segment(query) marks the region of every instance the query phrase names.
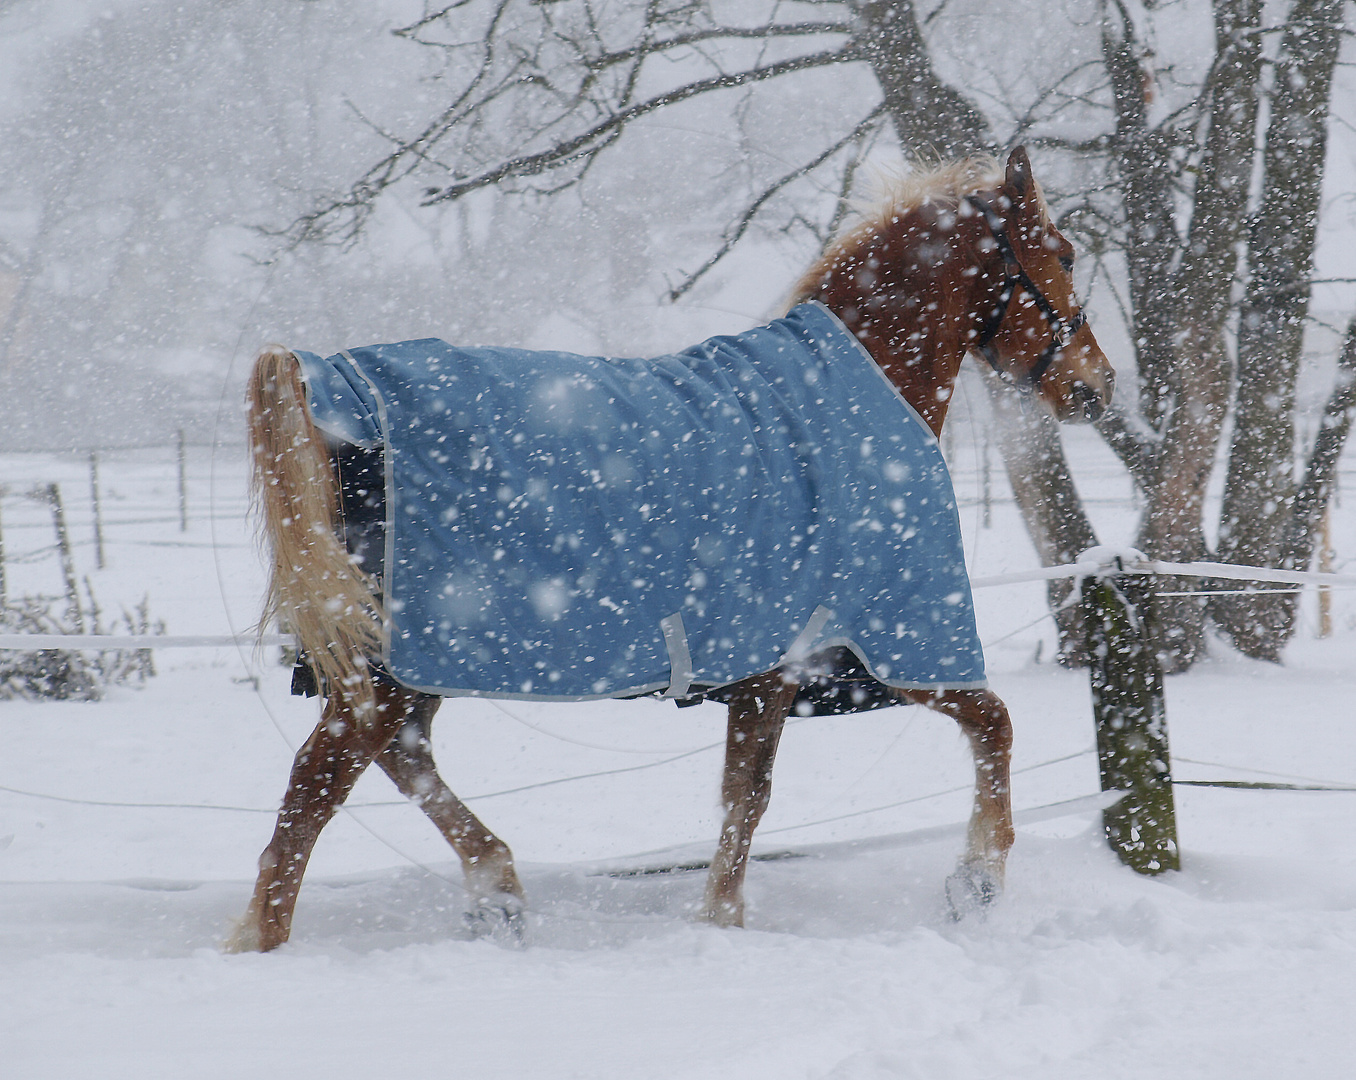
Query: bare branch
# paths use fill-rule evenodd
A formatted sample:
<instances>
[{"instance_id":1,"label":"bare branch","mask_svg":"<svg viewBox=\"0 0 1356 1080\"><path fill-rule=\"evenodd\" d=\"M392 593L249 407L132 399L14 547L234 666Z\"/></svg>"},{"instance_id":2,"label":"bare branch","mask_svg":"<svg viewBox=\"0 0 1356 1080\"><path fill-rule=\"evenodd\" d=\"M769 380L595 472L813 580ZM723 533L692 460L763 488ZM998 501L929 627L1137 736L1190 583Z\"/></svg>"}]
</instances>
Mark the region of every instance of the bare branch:
<instances>
[{"instance_id":1,"label":"bare branch","mask_svg":"<svg viewBox=\"0 0 1356 1080\"><path fill-rule=\"evenodd\" d=\"M752 27L737 27L721 26L645 41L629 48L600 54L587 60L590 67L603 68L676 49L715 41L734 40L766 41L785 37L820 36L828 34L850 34L853 28L850 23L836 21L793 24L770 24Z\"/></svg>"},{"instance_id":2,"label":"bare branch","mask_svg":"<svg viewBox=\"0 0 1356 1080\"><path fill-rule=\"evenodd\" d=\"M615 113L587 130L538 153L516 157L478 175L457 182L428 195L420 204L426 206L455 199L508 178L531 176L590 157L598 150L591 144L639 118L661 109L709 92L750 85L795 72L852 61L861 58L853 45L838 49L807 55L752 69L695 81L655 96Z\"/></svg>"},{"instance_id":3,"label":"bare branch","mask_svg":"<svg viewBox=\"0 0 1356 1080\"><path fill-rule=\"evenodd\" d=\"M428 15L412 24L405 27L395 29L391 31L394 35L402 37L413 38L418 30L445 17L449 12L465 6L472 0L456 0L456 2L448 5L436 12Z\"/></svg>"},{"instance_id":4,"label":"bare branch","mask_svg":"<svg viewBox=\"0 0 1356 1080\"><path fill-rule=\"evenodd\" d=\"M732 228L728 229L723 243L698 270L686 276L680 284L670 289L668 296L670 301L676 301L688 292L697 282L729 253L744 235L754 219L769 200L788 185L815 170L850 144L861 139L880 119L884 112L883 104L878 106L846 135L809 161L788 173L764 189L745 209Z\"/></svg>"},{"instance_id":5,"label":"bare branch","mask_svg":"<svg viewBox=\"0 0 1356 1080\"><path fill-rule=\"evenodd\" d=\"M1030 104L1016 124L1013 141L1019 141L1036 122L1036 112L1051 99L1063 95L1063 86L1077 76L1088 70L1102 67L1100 60L1091 60L1072 68L1053 84L1040 92ZM1072 97L1073 101L1086 104L1080 97Z\"/></svg>"}]
</instances>

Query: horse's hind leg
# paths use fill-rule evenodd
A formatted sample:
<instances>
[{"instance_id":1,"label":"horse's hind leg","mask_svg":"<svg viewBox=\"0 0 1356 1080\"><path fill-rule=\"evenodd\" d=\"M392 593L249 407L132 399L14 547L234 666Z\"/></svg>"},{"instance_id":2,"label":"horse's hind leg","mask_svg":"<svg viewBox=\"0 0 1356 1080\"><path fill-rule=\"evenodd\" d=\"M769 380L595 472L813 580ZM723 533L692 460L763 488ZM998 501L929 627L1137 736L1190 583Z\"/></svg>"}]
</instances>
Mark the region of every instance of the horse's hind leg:
<instances>
[{"instance_id":1,"label":"horse's hind leg","mask_svg":"<svg viewBox=\"0 0 1356 1080\"><path fill-rule=\"evenodd\" d=\"M453 794L436 771L429 736L433 716L440 703L440 698L417 693L409 708L404 724L376 760L402 793L426 813L460 857L473 906L469 919L476 931L493 933L502 928L518 939L522 932L523 890L516 873L510 849L483 825L475 815Z\"/></svg>"},{"instance_id":2,"label":"horse's hind leg","mask_svg":"<svg viewBox=\"0 0 1356 1080\"><path fill-rule=\"evenodd\" d=\"M947 898L956 919L994 900L1003 888L1006 857L1014 838L1009 781L1012 728L1006 707L996 695L986 690L909 691L898 689L897 694L905 700L922 704L956 719L969 741L975 764L976 781L974 805L969 824L966 851L956 871L947 879Z\"/></svg>"},{"instance_id":3,"label":"horse's hind leg","mask_svg":"<svg viewBox=\"0 0 1356 1080\"><path fill-rule=\"evenodd\" d=\"M707 882L703 918L720 926L743 926L744 913L743 886L752 836L770 800L772 769L781 732L799 686L776 671L746 680L735 688L730 703L722 794L726 815L716 854L713 858Z\"/></svg>"},{"instance_id":4,"label":"horse's hind leg","mask_svg":"<svg viewBox=\"0 0 1356 1080\"><path fill-rule=\"evenodd\" d=\"M371 721L359 721L351 697L336 693L327 698L319 724L296 755L288 787L271 841L259 859L260 872L248 910L225 946L229 951L269 951L288 940L295 904L307 863L320 833L371 761L389 742L406 718L407 708L395 688L378 682L374 687L376 708Z\"/></svg>"}]
</instances>

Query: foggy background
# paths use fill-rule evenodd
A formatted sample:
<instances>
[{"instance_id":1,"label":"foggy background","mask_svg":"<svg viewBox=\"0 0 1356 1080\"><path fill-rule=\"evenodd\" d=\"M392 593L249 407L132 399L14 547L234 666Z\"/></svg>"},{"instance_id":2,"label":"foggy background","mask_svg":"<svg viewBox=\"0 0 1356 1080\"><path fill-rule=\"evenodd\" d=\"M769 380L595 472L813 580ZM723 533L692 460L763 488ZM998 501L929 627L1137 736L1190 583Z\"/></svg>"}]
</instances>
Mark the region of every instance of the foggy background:
<instances>
[{"instance_id":1,"label":"foggy background","mask_svg":"<svg viewBox=\"0 0 1356 1080\"><path fill-rule=\"evenodd\" d=\"M240 442L239 384L257 346L273 340L323 353L356 344L421 337L635 355L673 349L772 315L821 242L805 218L821 226L833 215L834 191L773 203L733 254L676 304L664 294L719 246L722 232L749 196L860 115L879 90L862 64L777 81L775 92L728 92L668 109L632 129L577 186L551 198L482 192L447 207L420 208L416 184L383 195L364 236L351 248L307 245L289 252L267 230L283 230L322 195L340 191L390 147L384 132L408 134L440 106L437 52L389 33L426 12L418 0L381 0L357 6L332 0L252 0L188 5L164 0L12 0L0 4L0 392L10 406L0 430L0 448L78 449L166 441L181 427L192 441ZM941 76L963 87L995 117L1012 117L1056 78L1074 79L1096 44L1093 0L992 5L969 0L946 5L946 17L974 32L939 35L932 54ZM1351 68L1338 67L1317 278L1356 277L1349 178L1356 171ZM1208 61L1211 36L1198 5L1182 6L1180 33L1154 41L1159 63L1189 85ZM1080 267L1080 283L1100 340L1128 386L1130 359L1113 290ZM1317 406L1330 385L1335 335L1317 324L1309 331L1312 374L1301 380L1301 397ZM1313 314L1340 329L1353 306L1350 283L1316 286ZM1056 204L1070 164L1035 151L1037 170ZM1073 109L1061 114L1062 135L1096 134L1106 117ZM899 148L881 140L870 159L884 168L900 158ZM1156 108L1176 105L1166 84Z\"/></svg>"}]
</instances>

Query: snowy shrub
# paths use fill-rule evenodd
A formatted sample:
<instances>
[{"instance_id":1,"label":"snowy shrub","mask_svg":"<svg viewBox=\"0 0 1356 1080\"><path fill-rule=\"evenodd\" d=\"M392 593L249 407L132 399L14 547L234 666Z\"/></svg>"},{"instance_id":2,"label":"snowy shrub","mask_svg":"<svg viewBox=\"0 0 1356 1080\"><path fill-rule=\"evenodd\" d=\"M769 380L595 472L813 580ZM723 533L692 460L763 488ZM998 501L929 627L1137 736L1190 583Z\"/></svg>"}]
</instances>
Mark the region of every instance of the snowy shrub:
<instances>
[{"instance_id":1,"label":"snowy shrub","mask_svg":"<svg viewBox=\"0 0 1356 1080\"><path fill-rule=\"evenodd\" d=\"M82 649L42 648L27 650L0 650L0 699L98 700L107 686L126 684L135 679L139 684L155 673L150 649L111 649L96 651ZM105 627L91 591L89 616L68 608L60 615L53 610L59 604L67 604L66 598L21 597L0 607L0 634L76 635L90 633L164 634L164 623L151 624L146 599L132 612L123 611L121 619Z\"/></svg>"}]
</instances>

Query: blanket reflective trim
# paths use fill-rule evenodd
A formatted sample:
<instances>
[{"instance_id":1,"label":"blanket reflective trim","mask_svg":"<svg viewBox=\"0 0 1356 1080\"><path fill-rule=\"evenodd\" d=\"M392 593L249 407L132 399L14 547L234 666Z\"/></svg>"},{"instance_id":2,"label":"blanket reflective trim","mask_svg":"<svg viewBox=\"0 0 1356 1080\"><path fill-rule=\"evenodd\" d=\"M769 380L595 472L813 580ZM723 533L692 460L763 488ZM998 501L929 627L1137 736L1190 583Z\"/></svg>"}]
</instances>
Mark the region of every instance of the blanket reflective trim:
<instances>
[{"instance_id":1,"label":"blanket reflective trim","mask_svg":"<svg viewBox=\"0 0 1356 1080\"><path fill-rule=\"evenodd\" d=\"M905 688L974 688L986 685L953 490L936 439L843 325L820 304L805 304L767 325L653 359L620 359L502 348L461 348L434 338L358 348L326 358L299 351L313 419L331 437L384 451L387 513L382 588L392 620L382 664L403 685L435 695L580 700L663 692L675 696L722 686L837 645L851 649L881 683Z\"/></svg>"}]
</instances>

